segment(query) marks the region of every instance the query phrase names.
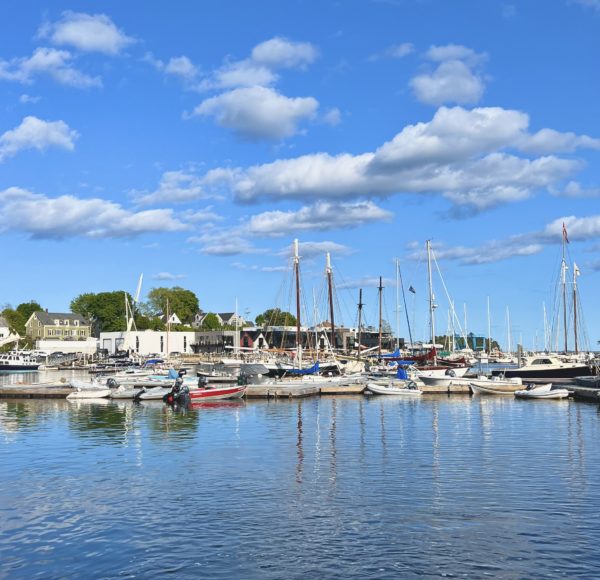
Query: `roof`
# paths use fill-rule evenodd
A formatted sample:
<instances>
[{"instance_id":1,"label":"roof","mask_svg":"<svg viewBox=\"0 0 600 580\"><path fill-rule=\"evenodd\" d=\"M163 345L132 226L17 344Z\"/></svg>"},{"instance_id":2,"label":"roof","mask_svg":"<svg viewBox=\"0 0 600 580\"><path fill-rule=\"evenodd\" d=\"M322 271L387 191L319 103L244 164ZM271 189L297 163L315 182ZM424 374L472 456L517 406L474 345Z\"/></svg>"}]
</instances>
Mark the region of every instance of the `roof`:
<instances>
[{"instance_id":1,"label":"roof","mask_svg":"<svg viewBox=\"0 0 600 580\"><path fill-rule=\"evenodd\" d=\"M4 318L5 317L0 316L0 327L9 327L8 321Z\"/></svg>"},{"instance_id":2,"label":"roof","mask_svg":"<svg viewBox=\"0 0 600 580\"><path fill-rule=\"evenodd\" d=\"M232 317L236 315L234 312L229 312L225 313L218 313L218 316L225 320L231 319Z\"/></svg>"},{"instance_id":3,"label":"roof","mask_svg":"<svg viewBox=\"0 0 600 580\"><path fill-rule=\"evenodd\" d=\"M63 320L67 320L70 322L78 321L81 325L90 325L90 321L84 317L79 314L69 313L51 313L43 311L38 311L34 313L34 314L41 323L45 325L49 325L53 326L56 319Z\"/></svg>"}]
</instances>

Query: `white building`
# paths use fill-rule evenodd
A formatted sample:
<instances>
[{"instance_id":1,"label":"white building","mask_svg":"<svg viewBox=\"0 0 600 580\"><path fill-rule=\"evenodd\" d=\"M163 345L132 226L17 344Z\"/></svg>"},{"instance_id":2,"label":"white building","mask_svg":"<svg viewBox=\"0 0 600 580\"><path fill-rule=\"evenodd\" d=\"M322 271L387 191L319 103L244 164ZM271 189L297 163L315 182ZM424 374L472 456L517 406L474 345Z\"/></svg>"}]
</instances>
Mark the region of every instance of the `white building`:
<instances>
[{"instance_id":1,"label":"white building","mask_svg":"<svg viewBox=\"0 0 600 580\"><path fill-rule=\"evenodd\" d=\"M0 316L0 339L8 337L10 333L8 323L4 317Z\"/></svg>"},{"instance_id":2,"label":"white building","mask_svg":"<svg viewBox=\"0 0 600 580\"><path fill-rule=\"evenodd\" d=\"M114 354L119 351L129 351L144 355L153 354L167 356L171 353L193 353L192 345L196 342L196 333L175 331L171 332L147 330L143 331L134 331L104 332L100 333L100 348L106 350L110 354Z\"/></svg>"},{"instance_id":3,"label":"white building","mask_svg":"<svg viewBox=\"0 0 600 580\"><path fill-rule=\"evenodd\" d=\"M49 354L59 352L67 354L79 353L87 355L95 355L98 349L98 339L91 337L84 340L36 340L36 350Z\"/></svg>"}]
</instances>

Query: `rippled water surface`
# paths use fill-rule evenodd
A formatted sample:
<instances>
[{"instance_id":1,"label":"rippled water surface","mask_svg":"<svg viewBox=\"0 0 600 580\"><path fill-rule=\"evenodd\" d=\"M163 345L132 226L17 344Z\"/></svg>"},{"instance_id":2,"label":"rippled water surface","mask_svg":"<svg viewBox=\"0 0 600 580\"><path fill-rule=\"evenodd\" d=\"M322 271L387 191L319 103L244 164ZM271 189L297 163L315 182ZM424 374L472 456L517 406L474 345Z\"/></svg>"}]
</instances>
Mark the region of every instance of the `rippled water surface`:
<instances>
[{"instance_id":1,"label":"rippled water surface","mask_svg":"<svg viewBox=\"0 0 600 580\"><path fill-rule=\"evenodd\" d=\"M600 416L596 405L567 401L521 401L503 397L423 396L418 401L391 397L327 397L299 400L214 403L184 413L165 408L162 403L35 401L0 400L0 577L36 578L193 577L220 578L395 578L415 575L484 577L600 577L600 519L598 505L600 482Z\"/></svg>"}]
</instances>

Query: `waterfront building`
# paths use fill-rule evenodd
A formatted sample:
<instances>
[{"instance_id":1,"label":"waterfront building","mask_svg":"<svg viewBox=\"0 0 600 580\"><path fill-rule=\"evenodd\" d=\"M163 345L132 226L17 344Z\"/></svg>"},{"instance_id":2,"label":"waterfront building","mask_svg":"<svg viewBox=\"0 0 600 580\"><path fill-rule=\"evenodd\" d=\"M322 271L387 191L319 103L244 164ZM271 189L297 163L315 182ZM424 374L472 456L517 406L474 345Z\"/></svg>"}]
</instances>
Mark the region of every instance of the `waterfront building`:
<instances>
[{"instance_id":1,"label":"waterfront building","mask_svg":"<svg viewBox=\"0 0 600 580\"><path fill-rule=\"evenodd\" d=\"M10 332L9 326L7 321L4 317L0 316L0 340L9 336Z\"/></svg>"},{"instance_id":2,"label":"waterfront building","mask_svg":"<svg viewBox=\"0 0 600 580\"><path fill-rule=\"evenodd\" d=\"M91 325L89 320L79 314L67 313L50 313L46 311L37 311L32 314L25 325L27 336L35 340L69 340L86 341L91 335Z\"/></svg>"}]
</instances>

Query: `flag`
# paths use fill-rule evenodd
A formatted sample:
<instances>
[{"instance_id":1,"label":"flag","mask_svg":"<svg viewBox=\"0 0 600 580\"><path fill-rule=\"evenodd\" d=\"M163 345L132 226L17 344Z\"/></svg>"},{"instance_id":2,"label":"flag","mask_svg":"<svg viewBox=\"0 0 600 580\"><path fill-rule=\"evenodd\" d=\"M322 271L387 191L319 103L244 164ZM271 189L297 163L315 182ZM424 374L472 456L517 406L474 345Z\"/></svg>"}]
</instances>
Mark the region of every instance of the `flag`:
<instances>
[{"instance_id":1,"label":"flag","mask_svg":"<svg viewBox=\"0 0 600 580\"><path fill-rule=\"evenodd\" d=\"M562 228L562 232L564 241L566 241L566 243L570 243L567 234L567 230L564 222L563 221Z\"/></svg>"},{"instance_id":2,"label":"flag","mask_svg":"<svg viewBox=\"0 0 600 580\"><path fill-rule=\"evenodd\" d=\"M412 294L416 294L416 292L412 285L409 288L409 292L414 293Z\"/></svg>"},{"instance_id":3,"label":"flag","mask_svg":"<svg viewBox=\"0 0 600 580\"><path fill-rule=\"evenodd\" d=\"M576 263L573 264L574 268L574 274L575 276L579 276L580 275L580 271Z\"/></svg>"}]
</instances>

